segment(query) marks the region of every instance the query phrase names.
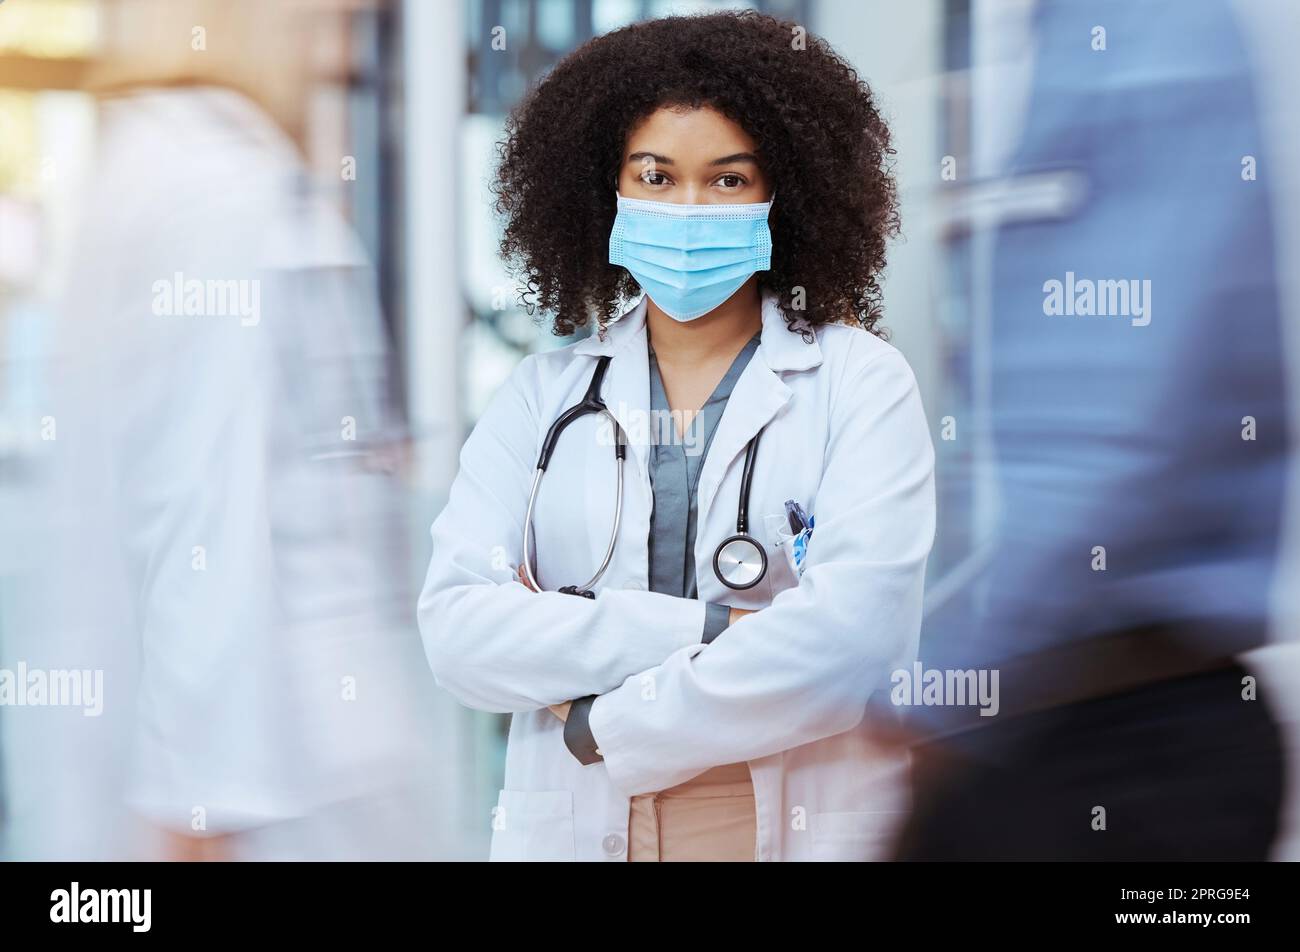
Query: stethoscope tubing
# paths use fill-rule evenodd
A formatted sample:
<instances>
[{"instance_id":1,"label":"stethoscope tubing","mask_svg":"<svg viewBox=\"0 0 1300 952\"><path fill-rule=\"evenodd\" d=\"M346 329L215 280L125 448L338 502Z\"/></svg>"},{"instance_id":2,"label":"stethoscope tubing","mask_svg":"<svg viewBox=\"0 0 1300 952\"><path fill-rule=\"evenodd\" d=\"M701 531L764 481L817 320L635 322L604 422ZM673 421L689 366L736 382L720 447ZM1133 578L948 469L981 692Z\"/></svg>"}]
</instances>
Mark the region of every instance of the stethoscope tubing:
<instances>
[{"instance_id":1,"label":"stethoscope tubing","mask_svg":"<svg viewBox=\"0 0 1300 952\"><path fill-rule=\"evenodd\" d=\"M748 531L748 515L750 491L753 477L753 469L759 440L762 434L761 428L748 443L742 472L742 480L739 498L735 534L723 539L715 549L713 560L713 568L718 581L732 590L741 591L754 587L766 576L768 565L767 555L762 545ZM732 582L722 570L721 558L725 550L737 543L744 543L751 547L757 558L758 570L752 579L743 583Z\"/></svg>"},{"instance_id":2,"label":"stethoscope tubing","mask_svg":"<svg viewBox=\"0 0 1300 952\"><path fill-rule=\"evenodd\" d=\"M616 499L612 530L603 559L594 575L578 589L578 593L589 592L604 574L611 562L616 545L621 518L624 478L625 453L617 453L616 458ZM542 587L536 578L530 557L531 545L531 529L536 500L542 476L545 470L540 464L535 471L529 496L524 525L522 564L529 583L536 591L541 591ZM610 411L602 406L598 411L608 418L617 434L622 435L621 427ZM548 432L548 443L552 446Z\"/></svg>"},{"instance_id":3,"label":"stethoscope tubing","mask_svg":"<svg viewBox=\"0 0 1300 952\"><path fill-rule=\"evenodd\" d=\"M614 431L617 474L614 518L605 554L595 574L581 586L566 586L559 591L594 598L593 588L608 569L616 547L622 511L627 439L625 431L598 394L611 357L601 357L583 400L562 413L552 424L546 433L530 489L523 528L523 556L521 562L528 584L536 591L542 591L531 558L533 517L542 477L558 443L559 436L570 423L588 414L599 413L608 418ZM737 511L736 533L723 540L715 550L713 561L714 573L722 584L734 590L745 590L757 584L767 573L767 558L763 547L748 531L748 510L754 463L761 429L747 444ZM732 583L719 568L719 557L725 547L739 540L754 546L758 556L759 568L756 578L742 584Z\"/></svg>"}]
</instances>

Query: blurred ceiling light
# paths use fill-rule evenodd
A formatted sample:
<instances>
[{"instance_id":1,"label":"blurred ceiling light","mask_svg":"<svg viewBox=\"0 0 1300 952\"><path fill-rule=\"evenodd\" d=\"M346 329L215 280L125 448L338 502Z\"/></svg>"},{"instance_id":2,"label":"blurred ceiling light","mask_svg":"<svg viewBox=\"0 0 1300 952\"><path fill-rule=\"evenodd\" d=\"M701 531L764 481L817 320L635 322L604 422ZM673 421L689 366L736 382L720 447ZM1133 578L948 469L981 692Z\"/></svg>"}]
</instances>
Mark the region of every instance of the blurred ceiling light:
<instances>
[{"instance_id":1,"label":"blurred ceiling light","mask_svg":"<svg viewBox=\"0 0 1300 952\"><path fill-rule=\"evenodd\" d=\"M44 58L85 57L97 48L100 35L99 0L8 0L0 10L0 55L13 54Z\"/></svg>"}]
</instances>

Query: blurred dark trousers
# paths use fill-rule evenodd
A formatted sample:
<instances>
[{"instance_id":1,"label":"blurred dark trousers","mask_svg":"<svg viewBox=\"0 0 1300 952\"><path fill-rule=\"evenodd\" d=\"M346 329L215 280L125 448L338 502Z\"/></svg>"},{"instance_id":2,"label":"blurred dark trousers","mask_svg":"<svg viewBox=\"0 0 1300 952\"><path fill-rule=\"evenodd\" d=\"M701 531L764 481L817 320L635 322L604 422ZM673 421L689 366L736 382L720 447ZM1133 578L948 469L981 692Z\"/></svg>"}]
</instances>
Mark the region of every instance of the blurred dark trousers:
<instances>
[{"instance_id":1,"label":"blurred dark trousers","mask_svg":"<svg viewBox=\"0 0 1300 952\"><path fill-rule=\"evenodd\" d=\"M1244 701L1241 696L1245 670L1234 663L1218 670L1147 685L1126 692L1016 716L915 748L915 808L901 835L895 857L902 860L1150 860L1265 860L1276 836L1283 796L1284 766L1280 733L1264 700ZM1105 830L1093 830L1095 807L1105 809Z\"/></svg>"}]
</instances>

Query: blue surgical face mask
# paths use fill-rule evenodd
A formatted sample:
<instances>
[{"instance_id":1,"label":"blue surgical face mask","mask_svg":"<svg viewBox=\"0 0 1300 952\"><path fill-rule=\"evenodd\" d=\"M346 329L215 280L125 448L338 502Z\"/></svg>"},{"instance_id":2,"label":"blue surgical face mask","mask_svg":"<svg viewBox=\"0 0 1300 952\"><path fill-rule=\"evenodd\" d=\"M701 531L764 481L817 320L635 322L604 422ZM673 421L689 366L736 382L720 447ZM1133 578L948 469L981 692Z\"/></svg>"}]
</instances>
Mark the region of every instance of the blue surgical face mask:
<instances>
[{"instance_id":1,"label":"blue surgical face mask","mask_svg":"<svg viewBox=\"0 0 1300 952\"><path fill-rule=\"evenodd\" d=\"M772 241L767 219L773 201L750 204L715 204L687 205L625 198L617 196L617 215L610 235L609 263L625 267L659 308L678 321L688 321L708 313L729 299L755 272L769 270Z\"/></svg>"}]
</instances>

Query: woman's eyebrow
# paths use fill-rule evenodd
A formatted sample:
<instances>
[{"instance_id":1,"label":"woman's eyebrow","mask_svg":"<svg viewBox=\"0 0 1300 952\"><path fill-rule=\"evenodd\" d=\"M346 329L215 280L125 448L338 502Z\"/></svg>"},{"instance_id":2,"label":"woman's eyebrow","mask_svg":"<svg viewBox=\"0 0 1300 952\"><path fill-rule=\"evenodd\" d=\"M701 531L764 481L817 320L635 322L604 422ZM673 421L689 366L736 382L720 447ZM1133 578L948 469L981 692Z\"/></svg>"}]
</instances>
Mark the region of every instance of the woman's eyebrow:
<instances>
[{"instance_id":1,"label":"woman's eyebrow","mask_svg":"<svg viewBox=\"0 0 1300 952\"><path fill-rule=\"evenodd\" d=\"M635 152L628 156L627 162L642 162L648 158L661 165L674 165L673 159L650 152Z\"/></svg>"},{"instance_id":2,"label":"woman's eyebrow","mask_svg":"<svg viewBox=\"0 0 1300 952\"><path fill-rule=\"evenodd\" d=\"M746 163L759 164L756 155L750 152L740 152L714 159L709 162L709 166L717 166L740 163ZM660 165L675 165L674 161L669 157L645 151L628 154L627 163L640 162L649 159Z\"/></svg>"}]
</instances>

